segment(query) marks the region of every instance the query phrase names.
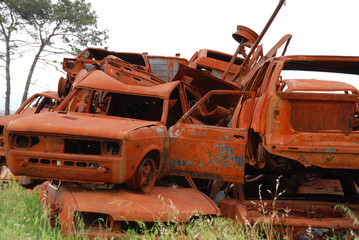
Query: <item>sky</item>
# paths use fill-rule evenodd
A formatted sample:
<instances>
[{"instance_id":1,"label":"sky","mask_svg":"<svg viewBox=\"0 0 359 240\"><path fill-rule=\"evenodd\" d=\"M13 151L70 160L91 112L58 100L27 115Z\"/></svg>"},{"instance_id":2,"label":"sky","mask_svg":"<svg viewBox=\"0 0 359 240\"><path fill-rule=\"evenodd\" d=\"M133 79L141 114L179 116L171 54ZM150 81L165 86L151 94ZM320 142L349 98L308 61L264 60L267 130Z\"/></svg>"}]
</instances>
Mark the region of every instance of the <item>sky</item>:
<instances>
[{"instance_id":1,"label":"sky","mask_svg":"<svg viewBox=\"0 0 359 240\"><path fill-rule=\"evenodd\" d=\"M227 53L233 54L239 44L231 37L238 25L243 25L252 29L260 34L280 0L183 0L179 1L165 0L86 0L92 4L92 9L97 12L99 29L108 29L109 39L105 45L112 51L125 52L147 52L152 55L175 56L176 53L180 53L182 57L190 59L193 54L200 49L211 49ZM287 0L262 40L265 53L284 35L289 33L293 35L286 55L304 54L309 55L340 55L359 56L359 32L357 26L359 22L359 0ZM11 69L12 73L11 110L16 110L20 104L31 58L30 56L12 62ZM34 74L33 79L36 85L31 85L29 95L47 90L57 90L58 79L65 74L43 65L39 65ZM4 109L5 101L5 79L1 77L0 100L0 109ZM60 59L73 56L59 56Z\"/></svg>"}]
</instances>

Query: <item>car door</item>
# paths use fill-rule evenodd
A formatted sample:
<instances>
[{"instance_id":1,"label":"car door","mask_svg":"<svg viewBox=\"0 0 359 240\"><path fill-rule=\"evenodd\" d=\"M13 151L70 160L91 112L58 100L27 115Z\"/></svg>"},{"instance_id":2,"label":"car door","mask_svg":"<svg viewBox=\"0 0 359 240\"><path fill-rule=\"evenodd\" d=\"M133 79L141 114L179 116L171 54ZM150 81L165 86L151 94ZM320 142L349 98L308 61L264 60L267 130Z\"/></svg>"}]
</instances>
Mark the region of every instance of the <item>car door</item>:
<instances>
[{"instance_id":1,"label":"car door","mask_svg":"<svg viewBox=\"0 0 359 240\"><path fill-rule=\"evenodd\" d=\"M254 98L254 93L229 90L215 90L208 93L202 98L173 126L169 128L169 151L166 166L166 172L170 174L233 182L244 183L245 154L246 150L248 127L242 128L232 128L232 119L237 119L241 111L242 104L245 100Z\"/></svg>"}]
</instances>

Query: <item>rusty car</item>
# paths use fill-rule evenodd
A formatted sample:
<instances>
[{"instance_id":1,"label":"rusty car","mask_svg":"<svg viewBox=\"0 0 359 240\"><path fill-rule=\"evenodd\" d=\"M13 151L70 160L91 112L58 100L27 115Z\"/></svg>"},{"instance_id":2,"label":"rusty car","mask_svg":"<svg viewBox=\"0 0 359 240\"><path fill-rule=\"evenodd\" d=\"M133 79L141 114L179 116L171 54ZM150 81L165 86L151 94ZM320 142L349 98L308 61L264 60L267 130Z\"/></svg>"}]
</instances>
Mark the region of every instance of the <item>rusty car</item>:
<instances>
[{"instance_id":1,"label":"rusty car","mask_svg":"<svg viewBox=\"0 0 359 240\"><path fill-rule=\"evenodd\" d=\"M102 71L96 70L90 72L76 85L76 89L61 103L55 112L41 114L17 121L13 121L6 126L7 144L7 157L10 169L16 174L24 174L29 176L66 181L81 182L92 182L104 184L120 184L126 182L134 189L144 192L149 192L153 188L157 174L162 175L168 173L170 166L174 164L176 160L167 158L173 143L170 128L177 122L195 101L208 92L214 89L220 89L233 92L238 87L212 76L182 65L183 70L178 73L186 71L187 81L174 81L163 84L151 86L143 86L129 85L121 82ZM218 121L226 117L231 113L226 108L240 98L237 94L235 97L225 98L219 104L210 102L200 110L211 121ZM226 155L219 147L215 152ZM218 178L223 179L223 172L217 173ZM222 143L230 140L223 138ZM227 169L232 168L227 164ZM197 176L194 169L193 174Z\"/></svg>"}]
</instances>

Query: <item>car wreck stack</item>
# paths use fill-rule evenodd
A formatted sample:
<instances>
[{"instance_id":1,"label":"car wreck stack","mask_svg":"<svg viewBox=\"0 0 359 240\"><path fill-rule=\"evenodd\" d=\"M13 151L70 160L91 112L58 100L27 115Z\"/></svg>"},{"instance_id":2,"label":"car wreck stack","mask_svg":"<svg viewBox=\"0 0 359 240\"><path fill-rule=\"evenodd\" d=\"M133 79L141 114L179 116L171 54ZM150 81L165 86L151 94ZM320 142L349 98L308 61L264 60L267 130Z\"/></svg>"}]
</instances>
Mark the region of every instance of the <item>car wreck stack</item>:
<instances>
[{"instance_id":1,"label":"car wreck stack","mask_svg":"<svg viewBox=\"0 0 359 240\"><path fill-rule=\"evenodd\" d=\"M54 110L25 116L3 124L6 161L13 174L48 180L37 188L54 217L58 216L64 233L76 228L75 213L81 213L88 229L96 236L102 227L89 220L106 219L106 228L114 236L121 234L129 227L126 222L134 223L138 220L148 222L155 220L167 221L168 213L172 214L171 221L187 221L195 215L220 215L254 223L261 219L261 214L251 205L272 197L280 209L290 206L292 215L276 219L272 224L293 226L299 233L309 225L314 229L356 228L348 218L333 211L334 205L346 203L356 212L358 208L359 135L358 90L342 80L347 74L359 79L359 57L319 56L284 56L292 35L285 35L265 55L260 41L283 2L282 0L260 36L247 27L239 26L233 37L240 44L233 56L213 50L203 49L194 54L190 61L177 57L151 56L147 54L122 53L92 48L85 49L76 59L65 59L63 67L68 76L60 79L58 92L62 102ZM277 192L281 174L281 196L258 196L258 186L277 187L268 193ZM317 80L316 73L325 73L325 79ZM320 191L316 184L326 185ZM281 57L276 55L284 47Z\"/></svg>"}]
</instances>

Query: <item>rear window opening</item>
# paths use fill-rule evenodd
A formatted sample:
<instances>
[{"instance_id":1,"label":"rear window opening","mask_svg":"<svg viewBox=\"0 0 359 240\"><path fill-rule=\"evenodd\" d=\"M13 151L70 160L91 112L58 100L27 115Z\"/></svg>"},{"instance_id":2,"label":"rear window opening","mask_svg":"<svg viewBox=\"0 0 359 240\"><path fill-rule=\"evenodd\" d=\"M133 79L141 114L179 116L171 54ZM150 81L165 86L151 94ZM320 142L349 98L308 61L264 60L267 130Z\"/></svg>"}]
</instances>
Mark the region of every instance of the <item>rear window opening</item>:
<instances>
[{"instance_id":1,"label":"rear window opening","mask_svg":"<svg viewBox=\"0 0 359 240\"><path fill-rule=\"evenodd\" d=\"M359 110L358 91L356 87L359 86L359 73L357 68L359 65L351 62L309 61L295 61L285 63L279 78L277 91L281 98L286 101L290 110L290 122L294 130L301 132L336 131L344 132L357 131L359 128Z\"/></svg>"},{"instance_id":2,"label":"rear window opening","mask_svg":"<svg viewBox=\"0 0 359 240\"><path fill-rule=\"evenodd\" d=\"M294 84L292 89L289 91L296 92L306 92L319 93L342 94L352 94L356 93L359 86L359 75L353 74L342 73L332 72L314 71L300 70L282 70L280 77L281 86L279 90L283 92L288 92L288 87L286 82L295 81L299 84ZM304 86L307 89L303 89ZM329 82L333 82L332 84Z\"/></svg>"}]
</instances>

